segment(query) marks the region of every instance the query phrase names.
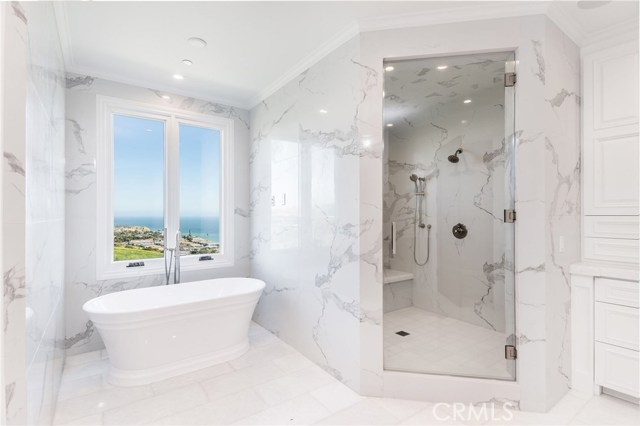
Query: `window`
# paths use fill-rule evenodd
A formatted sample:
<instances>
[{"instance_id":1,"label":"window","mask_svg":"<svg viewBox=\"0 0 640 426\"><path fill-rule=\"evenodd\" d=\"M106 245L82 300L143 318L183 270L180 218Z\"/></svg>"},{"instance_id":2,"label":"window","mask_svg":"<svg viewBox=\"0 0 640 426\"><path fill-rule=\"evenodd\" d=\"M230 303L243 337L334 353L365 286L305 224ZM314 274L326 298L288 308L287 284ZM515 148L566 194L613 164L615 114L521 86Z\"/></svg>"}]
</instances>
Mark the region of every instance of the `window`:
<instances>
[{"instance_id":1,"label":"window","mask_svg":"<svg viewBox=\"0 0 640 426\"><path fill-rule=\"evenodd\" d=\"M100 148L98 154L98 279L114 278L146 274L158 274L164 272L164 249L175 249L179 234L182 271L233 265L233 191L231 175L232 155L232 120L223 118L163 109L148 105L99 96L98 107Z\"/></svg>"}]
</instances>

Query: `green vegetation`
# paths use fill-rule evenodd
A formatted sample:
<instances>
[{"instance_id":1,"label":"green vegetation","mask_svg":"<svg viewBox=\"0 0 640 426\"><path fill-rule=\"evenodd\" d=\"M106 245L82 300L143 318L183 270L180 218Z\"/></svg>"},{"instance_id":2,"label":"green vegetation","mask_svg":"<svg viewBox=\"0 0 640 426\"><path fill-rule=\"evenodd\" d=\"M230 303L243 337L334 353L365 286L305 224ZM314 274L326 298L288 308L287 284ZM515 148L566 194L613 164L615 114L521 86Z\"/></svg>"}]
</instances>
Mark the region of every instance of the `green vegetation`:
<instances>
[{"instance_id":1,"label":"green vegetation","mask_svg":"<svg viewBox=\"0 0 640 426\"><path fill-rule=\"evenodd\" d=\"M159 231L153 231L147 227L139 226L116 226L114 229L114 261L138 260L143 259L162 258L164 253L163 240L163 233ZM189 233L183 238L180 249L181 254L199 255L202 254L214 254L220 252L220 247L218 243L214 243L206 239L194 236L189 229Z\"/></svg>"},{"instance_id":2,"label":"green vegetation","mask_svg":"<svg viewBox=\"0 0 640 426\"><path fill-rule=\"evenodd\" d=\"M141 247L121 246L114 246L114 261L131 260L146 259L155 258L159 258L163 257L163 253L155 250L140 248Z\"/></svg>"}]
</instances>

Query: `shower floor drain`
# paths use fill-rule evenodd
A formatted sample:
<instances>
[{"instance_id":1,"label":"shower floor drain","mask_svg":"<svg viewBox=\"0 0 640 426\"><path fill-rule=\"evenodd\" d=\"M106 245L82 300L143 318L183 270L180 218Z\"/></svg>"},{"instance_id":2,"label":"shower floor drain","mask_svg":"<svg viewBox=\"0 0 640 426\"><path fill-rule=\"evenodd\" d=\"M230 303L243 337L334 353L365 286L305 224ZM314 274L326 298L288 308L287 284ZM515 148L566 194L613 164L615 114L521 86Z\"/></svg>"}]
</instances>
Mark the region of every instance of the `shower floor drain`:
<instances>
[{"instance_id":1,"label":"shower floor drain","mask_svg":"<svg viewBox=\"0 0 640 426\"><path fill-rule=\"evenodd\" d=\"M399 332L394 333L403 337L410 335L411 334L405 331L397 331Z\"/></svg>"}]
</instances>

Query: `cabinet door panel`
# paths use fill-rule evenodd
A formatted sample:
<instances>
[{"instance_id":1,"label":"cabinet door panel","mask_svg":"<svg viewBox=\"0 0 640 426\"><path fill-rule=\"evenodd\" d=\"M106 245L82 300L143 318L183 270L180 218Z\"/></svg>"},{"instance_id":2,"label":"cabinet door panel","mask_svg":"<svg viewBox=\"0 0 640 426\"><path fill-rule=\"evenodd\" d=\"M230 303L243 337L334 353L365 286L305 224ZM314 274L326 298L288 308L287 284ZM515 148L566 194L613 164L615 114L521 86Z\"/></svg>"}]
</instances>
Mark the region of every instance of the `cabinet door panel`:
<instances>
[{"instance_id":1,"label":"cabinet door panel","mask_svg":"<svg viewBox=\"0 0 640 426\"><path fill-rule=\"evenodd\" d=\"M583 59L583 93L584 97L583 112L583 173L584 215L639 215L639 181L638 98L638 42L633 42L620 45L601 51L586 55Z\"/></svg>"},{"instance_id":2,"label":"cabinet door panel","mask_svg":"<svg viewBox=\"0 0 640 426\"><path fill-rule=\"evenodd\" d=\"M638 122L638 53L622 51L612 56L596 59L593 63L594 117L594 129L603 129L615 126L632 124Z\"/></svg>"},{"instance_id":3,"label":"cabinet door panel","mask_svg":"<svg viewBox=\"0 0 640 426\"><path fill-rule=\"evenodd\" d=\"M640 397L640 385L639 352L603 343L596 342L595 347L595 376L596 384L636 397Z\"/></svg>"},{"instance_id":4,"label":"cabinet door panel","mask_svg":"<svg viewBox=\"0 0 640 426\"><path fill-rule=\"evenodd\" d=\"M612 137L597 137L594 141L594 153L593 170L594 176L593 199L593 207L601 211L614 209L620 214L638 214L638 181L640 177L638 170L638 158L639 154L638 135L629 134Z\"/></svg>"}]
</instances>

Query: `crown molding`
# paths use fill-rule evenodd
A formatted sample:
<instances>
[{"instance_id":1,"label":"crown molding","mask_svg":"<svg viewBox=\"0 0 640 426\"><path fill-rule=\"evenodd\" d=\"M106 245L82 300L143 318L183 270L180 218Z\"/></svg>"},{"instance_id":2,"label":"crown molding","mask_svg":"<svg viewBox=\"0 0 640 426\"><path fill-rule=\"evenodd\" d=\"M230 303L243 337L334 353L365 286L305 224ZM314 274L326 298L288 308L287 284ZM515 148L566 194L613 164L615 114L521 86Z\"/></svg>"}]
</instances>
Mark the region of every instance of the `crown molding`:
<instances>
[{"instance_id":1,"label":"crown molding","mask_svg":"<svg viewBox=\"0 0 640 426\"><path fill-rule=\"evenodd\" d=\"M638 40L638 18L634 17L611 29L604 30L594 34L587 34L584 29L555 2L542 1L508 2L497 1L490 4L477 4L451 7L434 11L369 18L353 22L303 58L270 84L253 96L242 102L219 98L213 99L190 91L168 86L156 85L152 89L223 104L243 109L250 110L343 44L360 33L405 28L523 16L545 15L584 51L596 50L618 42ZM66 2L53 2L54 10L66 69L70 72L92 76L125 84L148 87L149 81L126 78L119 75L111 75L98 70L84 69L76 65L70 37Z\"/></svg>"},{"instance_id":2,"label":"crown molding","mask_svg":"<svg viewBox=\"0 0 640 426\"><path fill-rule=\"evenodd\" d=\"M381 17L368 18L358 22L362 32L366 32L443 24L460 22L477 21L529 15L545 14L548 7L548 2L498 2L490 4L478 4L453 7L439 10L408 14L403 14Z\"/></svg>"},{"instance_id":3,"label":"crown molding","mask_svg":"<svg viewBox=\"0 0 640 426\"><path fill-rule=\"evenodd\" d=\"M638 17L631 17L631 18L619 24L614 27L603 30L590 35L584 38L581 48L581 53L587 53L607 48L622 43L632 41L638 42L639 36L639 21Z\"/></svg>"},{"instance_id":4,"label":"crown molding","mask_svg":"<svg viewBox=\"0 0 640 426\"><path fill-rule=\"evenodd\" d=\"M212 97L205 95L201 92L197 92L181 89L174 86L151 83L147 80L141 79L123 77L122 75L117 75L87 68L76 66L67 66L65 71L69 73L88 76L117 83L153 90L165 93L169 95L176 95L219 104L236 108L247 111L249 110L247 104L227 99L216 97Z\"/></svg>"},{"instance_id":5,"label":"crown molding","mask_svg":"<svg viewBox=\"0 0 640 426\"><path fill-rule=\"evenodd\" d=\"M550 4L546 12L547 17L559 27L576 45L581 46L584 41L586 33L584 29L576 20L571 17L561 8L557 2L555 2Z\"/></svg>"},{"instance_id":6,"label":"crown molding","mask_svg":"<svg viewBox=\"0 0 640 426\"><path fill-rule=\"evenodd\" d=\"M251 109L267 98L278 90L297 77L303 72L318 62L344 43L356 36L359 35L360 31L358 24L354 22L339 32L326 42L310 53L281 76L246 102L246 108Z\"/></svg>"},{"instance_id":7,"label":"crown molding","mask_svg":"<svg viewBox=\"0 0 640 426\"><path fill-rule=\"evenodd\" d=\"M524 2L518 3L496 2L490 5L457 6L440 10L421 13L403 14L372 18L357 21L347 27L295 65L280 77L247 102L247 108L251 109L277 91L352 37L367 32L442 24L535 15L548 15L550 3L546 2ZM567 23L555 23L564 30Z\"/></svg>"},{"instance_id":8,"label":"crown molding","mask_svg":"<svg viewBox=\"0 0 640 426\"><path fill-rule=\"evenodd\" d=\"M56 24L58 31L63 58L66 68L73 66L75 63L75 58L73 52L72 45L70 41L70 33L68 21L68 16L66 2L56 1L57 2L52 2Z\"/></svg>"}]
</instances>

